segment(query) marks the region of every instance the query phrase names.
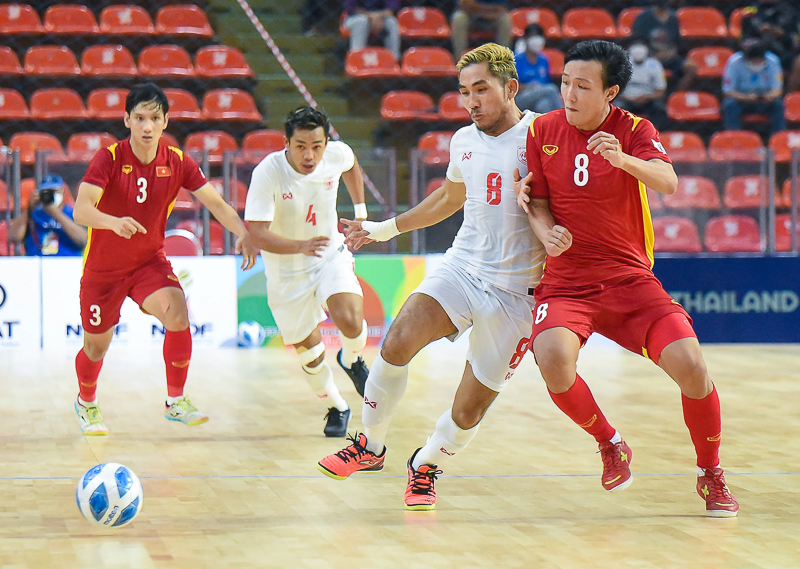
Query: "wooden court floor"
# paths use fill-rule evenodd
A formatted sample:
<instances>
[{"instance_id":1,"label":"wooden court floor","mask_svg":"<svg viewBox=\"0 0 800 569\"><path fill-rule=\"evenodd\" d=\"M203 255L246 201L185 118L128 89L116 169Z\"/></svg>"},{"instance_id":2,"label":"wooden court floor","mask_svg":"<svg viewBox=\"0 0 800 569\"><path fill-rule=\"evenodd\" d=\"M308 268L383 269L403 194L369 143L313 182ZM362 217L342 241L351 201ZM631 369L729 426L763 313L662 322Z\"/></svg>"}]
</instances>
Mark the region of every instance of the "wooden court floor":
<instances>
[{"instance_id":1,"label":"wooden court floor","mask_svg":"<svg viewBox=\"0 0 800 569\"><path fill-rule=\"evenodd\" d=\"M600 485L601 462L595 444L552 405L531 357L526 358L512 382L490 410L469 450L454 459L437 484L439 496L436 512L406 512L403 506L406 459L426 439L442 411L448 408L463 366L464 346L443 343L424 350L412 364L409 388L389 430L387 466L384 472L336 482L316 472L317 460L342 447L344 440L322 437L324 410L300 377L296 356L290 350L195 350L187 393L212 418L208 424L192 428L162 419L164 380L160 349L141 354L113 344L101 375L100 400L111 435L103 438L83 438L71 407L75 392L73 353L0 351L0 566L4 568L258 568L465 568L469 567L769 569L800 567L800 345L705 346L705 355L721 396L724 422L722 456L728 483L742 505L738 519L708 519L694 490L694 453L682 419L678 388L648 361L601 343L585 348L578 366L603 409L633 448L634 485L622 492L607 494ZM80 516L74 500L76 479L93 464L110 461L125 463L141 476L145 493L143 510L132 525L107 534L92 528ZM355 412L350 431L360 428L358 396L338 369L336 379Z\"/></svg>"}]
</instances>

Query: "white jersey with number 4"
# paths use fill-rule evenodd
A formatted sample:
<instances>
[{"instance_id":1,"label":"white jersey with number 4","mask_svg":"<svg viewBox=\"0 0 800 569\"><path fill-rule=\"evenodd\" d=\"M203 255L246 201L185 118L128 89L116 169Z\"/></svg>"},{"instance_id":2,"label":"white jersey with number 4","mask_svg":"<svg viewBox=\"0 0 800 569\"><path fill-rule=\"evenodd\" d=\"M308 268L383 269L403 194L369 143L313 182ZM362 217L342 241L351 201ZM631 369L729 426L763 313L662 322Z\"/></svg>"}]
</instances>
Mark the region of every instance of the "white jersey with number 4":
<instances>
[{"instance_id":1,"label":"white jersey with number 4","mask_svg":"<svg viewBox=\"0 0 800 569\"><path fill-rule=\"evenodd\" d=\"M306 240L319 236L330 237L330 243L322 252L321 258L296 254L277 254L261 251L268 276L293 277L312 272L327 262L344 243L344 237L338 230L338 220L336 202L341 174L353 169L355 158L352 149L345 143L338 141L329 141L322 159L313 172L306 175L298 173L289 163L284 150L275 152L265 157L253 171L246 201L245 216L246 221L271 221L270 231L287 239Z\"/></svg>"},{"instance_id":2,"label":"white jersey with number 4","mask_svg":"<svg viewBox=\"0 0 800 569\"><path fill-rule=\"evenodd\" d=\"M525 212L517 205L513 187L513 171L517 167L523 177L527 174L526 149L527 131L535 115L527 110L519 123L498 136L489 136L477 129L474 124L457 131L451 139L447 178L454 182L463 182L466 186L466 198L463 223L445 256L455 261L471 274L499 288L523 295L530 295L541 278L545 254L544 248L531 229Z\"/></svg>"}]
</instances>

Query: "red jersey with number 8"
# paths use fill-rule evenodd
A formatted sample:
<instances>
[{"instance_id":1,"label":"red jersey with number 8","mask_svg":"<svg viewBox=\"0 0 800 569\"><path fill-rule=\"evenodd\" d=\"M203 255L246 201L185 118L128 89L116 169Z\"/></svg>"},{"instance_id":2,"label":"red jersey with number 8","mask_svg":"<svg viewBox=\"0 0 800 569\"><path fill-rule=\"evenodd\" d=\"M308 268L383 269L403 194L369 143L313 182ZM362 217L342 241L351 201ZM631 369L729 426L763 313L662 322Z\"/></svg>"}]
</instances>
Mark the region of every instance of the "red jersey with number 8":
<instances>
[{"instance_id":1,"label":"red jersey with number 8","mask_svg":"<svg viewBox=\"0 0 800 569\"><path fill-rule=\"evenodd\" d=\"M88 242L84 252L84 272L109 276L124 275L158 255L164 256L164 238L167 220L181 186L193 191L203 186L207 180L195 161L181 150L160 142L155 159L150 164L142 164L132 151L129 140L124 140L99 151L92 160L82 181L102 188L103 192L97 204L97 210L116 217L131 217L146 228L147 234L136 233L129 239L122 238L110 230L89 229Z\"/></svg>"},{"instance_id":2,"label":"red jersey with number 8","mask_svg":"<svg viewBox=\"0 0 800 569\"><path fill-rule=\"evenodd\" d=\"M531 182L531 198L547 199L555 222L569 230L573 238L572 246L559 256L547 258L542 284L584 285L630 274L652 273L654 237L645 184L623 170L615 167L600 155L587 150L588 139L599 130L614 135L620 142L622 152L643 160L658 159L671 163L660 141L658 132L648 120L635 116L612 105L608 117L596 131L589 132L580 130L568 123L563 109L535 117L527 136L528 169L533 175Z\"/></svg>"}]
</instances>

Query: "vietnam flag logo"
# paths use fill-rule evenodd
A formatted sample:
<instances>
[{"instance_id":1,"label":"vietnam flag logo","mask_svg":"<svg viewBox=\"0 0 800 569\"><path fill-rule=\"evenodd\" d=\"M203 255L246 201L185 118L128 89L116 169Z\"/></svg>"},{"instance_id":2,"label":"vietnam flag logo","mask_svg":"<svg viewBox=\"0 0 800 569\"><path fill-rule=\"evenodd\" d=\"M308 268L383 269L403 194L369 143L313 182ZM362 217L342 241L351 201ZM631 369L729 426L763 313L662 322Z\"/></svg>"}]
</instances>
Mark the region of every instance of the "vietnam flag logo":
<instances>
[{"instance_id":1,"label":"vietnam flag logo","mask_svg":"<svg viewBox=\"0 0 800 569\"><path fill-rule=\"evenodd\" d=\"M156 176L159 177L170 177L171 175L171 170L169 166L157 166L156 169Z\"/></svg>"}]
</instances>

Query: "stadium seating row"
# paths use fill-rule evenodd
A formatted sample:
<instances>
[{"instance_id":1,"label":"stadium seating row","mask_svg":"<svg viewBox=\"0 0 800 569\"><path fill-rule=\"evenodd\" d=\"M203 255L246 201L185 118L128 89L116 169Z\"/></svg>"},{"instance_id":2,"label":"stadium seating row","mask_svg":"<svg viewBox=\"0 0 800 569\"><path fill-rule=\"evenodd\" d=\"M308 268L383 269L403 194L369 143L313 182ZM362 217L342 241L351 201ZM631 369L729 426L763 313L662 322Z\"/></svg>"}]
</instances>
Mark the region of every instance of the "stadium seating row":
<instances>
[{"instance_id":1,"label":"stadium seating row","mask_svg":"<svg viewBox=\"0 0 800 569\"><path fill-rule=\"evenodd\" d=\"M764 250L758 223L752 217L745 215L727 215L711 218L704 227L703 244L707 252L760 252ZM690 218L674 216L655 217L653 221L656 252L697 253L703 250L697 225ZM776 250L783 252L791 250L791 214L778 214L776 218ZM800 241L800 230L798 230L798 241Z\"/></svg>"}]
</instances>

